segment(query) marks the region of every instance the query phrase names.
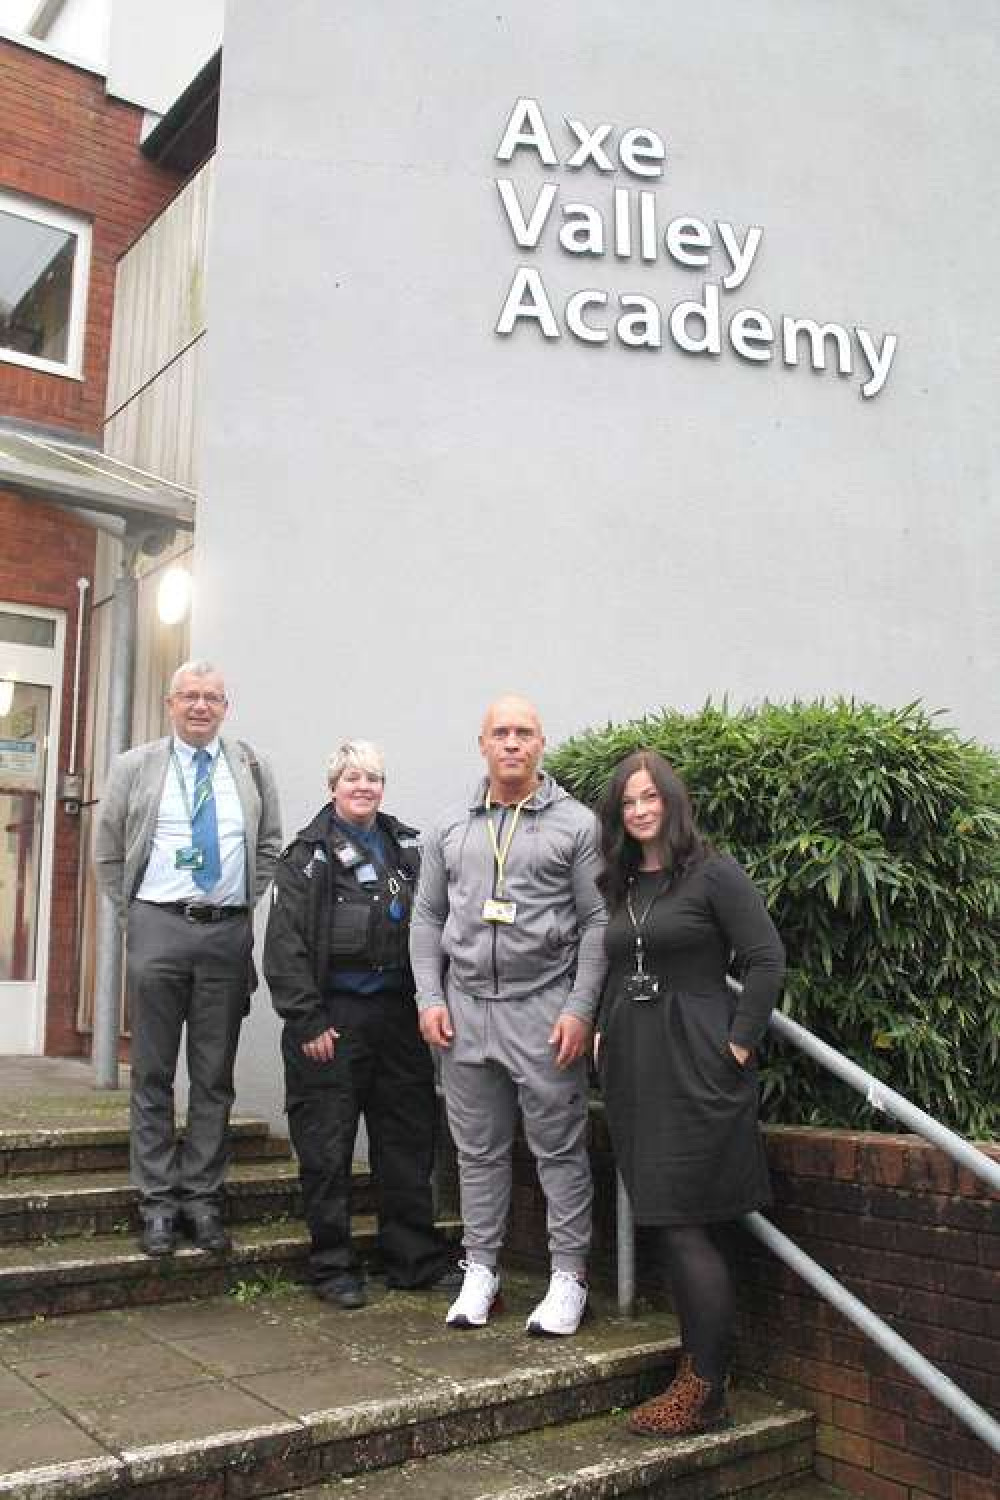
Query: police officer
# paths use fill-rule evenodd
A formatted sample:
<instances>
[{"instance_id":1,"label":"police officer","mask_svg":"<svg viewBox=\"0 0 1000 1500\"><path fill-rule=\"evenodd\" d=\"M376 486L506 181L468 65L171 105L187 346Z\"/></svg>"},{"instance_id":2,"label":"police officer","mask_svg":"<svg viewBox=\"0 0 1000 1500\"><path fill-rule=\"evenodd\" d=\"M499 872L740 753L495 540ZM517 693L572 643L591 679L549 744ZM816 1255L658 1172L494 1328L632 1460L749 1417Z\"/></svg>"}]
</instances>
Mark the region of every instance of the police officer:
<instances>
[{"instance_id":1,"label":"police officer","mask_svg":"<svg viewBox=\"0 0 1000 1500\"><path fill-rule=\"evenodd\" d=\"M448 1249L434 1225L430 1180L434 1153L436 1106L431 1057L419 1034L408 951L410 913L419 863L417 831L381 812L386 767L380 749L366 740L345 741L331 757L327 771L331 799L285 850L277 868L262 964L276 1011L284 1020L282 1044L290 1136L298 1158L305 1211L311 1235L310 1276L319 1297L343 1308L361 1307L366 1300L363 1270L350 1235L351 1166L359 1116L365 1116L376 1197L382 1262L389 1287L451 1286L458 1274L448 1267Z\"/></svg>"}]
</instances>

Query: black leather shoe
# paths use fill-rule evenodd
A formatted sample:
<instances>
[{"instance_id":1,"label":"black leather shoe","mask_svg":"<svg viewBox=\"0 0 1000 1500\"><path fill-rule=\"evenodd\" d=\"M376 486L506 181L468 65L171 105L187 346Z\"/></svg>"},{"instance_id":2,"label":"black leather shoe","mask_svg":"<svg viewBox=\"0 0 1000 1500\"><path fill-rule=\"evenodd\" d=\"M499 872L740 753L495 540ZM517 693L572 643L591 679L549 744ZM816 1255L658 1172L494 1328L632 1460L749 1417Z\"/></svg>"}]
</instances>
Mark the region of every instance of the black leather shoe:
<instances>
[{"instance_id":1,"label":"black leather shoe","mask_svg":"<svg viewBox=\"0 0 1000 1500\"><path fill-rule=\"evenodd\" d=\"M171 1255L176 1247L177 1235L176 1222L173 1214L160 1213L145 1215L139 1238L139 1246L144 1253L153 1257L162 1257Z\"/></svg>"},{"instance_id":2,"label":"black leather shoe","mask_svg":"<svg viewBox=\"0 0 1000 1500\"><path fill-rule=\"evenodd\" d=\"M182 1225L185 1233L196 1248L215 1253L227 1253L232 1247L232 1243L218 1213L210 1210L206 1210L196 1213L185 1213L182 1218Z\"/></svg>"},{"instance_id":3,"label":"black leather shoe","mask_svg":"<svg viewBox=\"0 0 1000 1500\"><path fill-rule=\"evenodd\" d=\"M316 1293L321 1299L346 1310L358 1309L366 1305L367 1299L363 1281L360 1276L346 1272L335 1276L317 1285L315 1289Z\"/></svg>"}]
</instances>

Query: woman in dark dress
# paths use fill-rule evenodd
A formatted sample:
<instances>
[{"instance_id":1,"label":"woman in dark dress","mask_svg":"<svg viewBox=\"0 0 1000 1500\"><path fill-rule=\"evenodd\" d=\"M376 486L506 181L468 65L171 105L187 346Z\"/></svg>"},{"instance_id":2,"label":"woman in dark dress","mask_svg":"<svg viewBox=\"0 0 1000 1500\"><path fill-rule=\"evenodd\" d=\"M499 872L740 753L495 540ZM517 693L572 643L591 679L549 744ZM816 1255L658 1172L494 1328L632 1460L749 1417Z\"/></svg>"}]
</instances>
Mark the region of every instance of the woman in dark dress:
<instances>
[{"instance_id":1,"label":"woman in dark dress","mask_svg":"<svg viewBox=\"0 0 1000 1500\"><path fill-rule=\"evenodd\" d=\"M734 1313L733 1283L715 1228L769 1202L767 1168L758 1123L758 1082L754 1053L780 991L785 966L782 944L758 892L735 859L708 846L695 827L688 792L674 770L653 750L626 756L614 772L600 810L605 869L601 883L611 913L606 937L610 969L597 1023L595 1053L614 1151L638 1225L651 1226L671 1285L682 1336L682 1356L672 1386L634 1411L628 1424L635 1433L673 1436L702 1431L729 1422L725 1389ZM742 981L739 995L727 985L727 973Z\"/></svg>"}]
</instances>

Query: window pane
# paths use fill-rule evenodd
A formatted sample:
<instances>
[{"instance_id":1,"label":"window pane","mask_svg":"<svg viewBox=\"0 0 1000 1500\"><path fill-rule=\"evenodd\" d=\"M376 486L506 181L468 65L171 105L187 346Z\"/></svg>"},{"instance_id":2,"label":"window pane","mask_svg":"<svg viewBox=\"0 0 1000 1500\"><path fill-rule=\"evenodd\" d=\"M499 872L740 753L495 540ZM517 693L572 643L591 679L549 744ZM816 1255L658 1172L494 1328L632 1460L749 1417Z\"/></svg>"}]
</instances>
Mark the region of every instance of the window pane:
<instances>
[{"instance_id":1,"label":"window pane","mask_svg":"<svg viewBox=\"0 0 1000 1500\"><path fill-rule=\"evenodd\" d=\"M72 287L72 272L78 237L71 232L0 210L0 348L59 362L67 360Z\"/></svg>"},{"instance_id":2,"label":"window pane","mask_svg":"<svg viewBox=\"0 0 1000 1500\"><path fill-rule=\"evenodd\" d=\"M39 883L50 692L47 688L18 683L14 688L10 710L0 718L0 981L26 981L35 978Z\"/></svg>"},{"instance_id":3,"label":"window pane","mask_svg":"<svg viewBox=\"0 0 1000 1500\"><path fill-rule=\"evenodd\" d=\"M55 647L55 623L52 619L0 610L0 641L37 647L48 648Z\"/></svg>"}]
</instances>

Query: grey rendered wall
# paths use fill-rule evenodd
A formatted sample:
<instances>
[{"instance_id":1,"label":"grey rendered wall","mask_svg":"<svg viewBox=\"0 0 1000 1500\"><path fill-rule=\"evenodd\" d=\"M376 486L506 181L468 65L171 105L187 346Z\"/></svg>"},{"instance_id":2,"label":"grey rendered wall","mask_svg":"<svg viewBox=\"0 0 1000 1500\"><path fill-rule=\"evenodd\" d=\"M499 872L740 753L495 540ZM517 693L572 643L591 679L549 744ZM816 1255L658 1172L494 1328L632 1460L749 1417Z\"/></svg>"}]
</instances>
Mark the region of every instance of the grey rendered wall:
<instances>
[{"instance_id":1,"label":"grey rendered wall","mask_svg":"<svg viewBox=\"0 0 1000 1500\"><path fill-rule=\"evenodd\" d=\"M551 736L660 705L843 693L899 705L919 695L970 734L997 740L997 345L991 284L1000 255L996 150L997 5L990 0L756 0L756 4L514 3L497 6L303 0L284 6L280 28L264 0L240 0L227 14L218 181L208 285L210 330L197 565L196 645L223 661L236 692L241 727L276 756L292 827L321 800L324 752L345 733L376 736L390 754L389 807L423 822L476 773L476 723L485 700L509 687L537 697ZM665 334L660 350L545 339L530 325L503 339L492 331L517 265L537 267L557 309L581 287L650 295L666 312L728 269L719 253L705 272L669 260L570 255L555 240L563 201L584 201L609 215L613 187L653 190L662 225L680 215L764 230L744 285L721 294L725 318L746 307L898 335L898 351L881 393L861 400L855 343L852 375L743 360L724 342L720 355L683 354ZM667 142L663 179L544 166L523 150L506 166L493 157L517 97L538 99L561 161L573 146L564 115L590 126L649 126ZM512 177L526 206L545 181L560 193L537 250L517 249L494 183ZM267 1080L273 1036L258 1013L244 1055L245 1087Z\"/></svg>"}]
</instances>

